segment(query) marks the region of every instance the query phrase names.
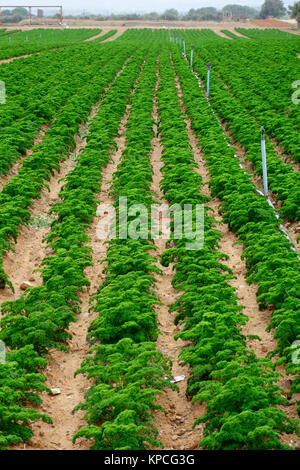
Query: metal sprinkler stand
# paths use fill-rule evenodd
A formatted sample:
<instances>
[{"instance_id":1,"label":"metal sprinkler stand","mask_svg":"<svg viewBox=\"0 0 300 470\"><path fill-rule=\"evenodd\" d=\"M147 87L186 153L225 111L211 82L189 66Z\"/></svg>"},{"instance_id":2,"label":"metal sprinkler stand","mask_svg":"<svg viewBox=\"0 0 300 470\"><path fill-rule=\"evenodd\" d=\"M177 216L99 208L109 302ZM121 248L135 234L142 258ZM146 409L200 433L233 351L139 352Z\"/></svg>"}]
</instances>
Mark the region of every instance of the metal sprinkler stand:
<instances>
[{"instance_id":1,"label":"metal sprinkler stand","mask_svg":"<svg viewBox=\"0 0 300 470\"><path fill-rule=\"evenodd\" d=\"M207 97L209 97L210 85L210 71L213 65L214 64L208 63L206 64L204 65L206 65L208 69L207 76Z\"/></svg>"},{"instance_id":2,"label":"metal sprinkler stand","mask_svg":"<svg viewBox=\"0 0 300 470\"><path fill-rule=\"evenodd\" d=\"M266 197L268 194L268 183L267 170L266 153L265 136L264 131L264 127L261 127L261 141L262 161L263 179L264 193Z\"/></svg>"},{"instance_id":3,"label":"metal sprinkler stand","mask_svg":"<svg viewBox=\"0 0 300 470\"><path fill-rule=\"evenodd\" d=\"M194 47L195 46L191 45L191 52L190 65L191 69L192 68L193 62L193 51Z\"/></svg>"}]
</instances>

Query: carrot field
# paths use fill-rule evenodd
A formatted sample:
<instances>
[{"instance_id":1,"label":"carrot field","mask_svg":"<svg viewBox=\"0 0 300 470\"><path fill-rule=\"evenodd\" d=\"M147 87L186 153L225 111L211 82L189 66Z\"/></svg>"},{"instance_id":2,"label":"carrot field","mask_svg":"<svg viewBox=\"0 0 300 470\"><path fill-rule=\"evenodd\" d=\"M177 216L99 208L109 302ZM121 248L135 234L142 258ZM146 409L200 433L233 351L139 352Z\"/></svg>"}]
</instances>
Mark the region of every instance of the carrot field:
<instances>
[{"instance_id":1,"label":"carrot field","mask_svg":"<svg viewBox=\"0 0 300 470\"><path fill-rule=\"evenodd\" d=\"M220 34L208 29L140 29L122 32L91 29L0 31L0 450L91 450L113 451L150 450L291 450L300 448L300 255L300 36L275 29L224 29ZM267 181L262 162L262 146L265 145Z\"/></svg>"}]
</instances>

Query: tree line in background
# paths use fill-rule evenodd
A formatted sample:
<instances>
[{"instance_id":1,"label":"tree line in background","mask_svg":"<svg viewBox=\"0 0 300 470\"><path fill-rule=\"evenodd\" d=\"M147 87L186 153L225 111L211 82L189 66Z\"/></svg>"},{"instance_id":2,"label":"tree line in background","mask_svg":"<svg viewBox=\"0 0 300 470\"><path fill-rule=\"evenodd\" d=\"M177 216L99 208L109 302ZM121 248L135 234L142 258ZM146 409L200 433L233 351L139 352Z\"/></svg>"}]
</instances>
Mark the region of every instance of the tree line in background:
<instances>
[{"instance_id":1,"label":"tree line in background","mask_svg":"<svg viewBox=\"0 0 300 470\"><path fill-rule=\"evenodd\" d=\"M22 7L18 7L10 10L8 9L2 10L1 15L2 24L3 23L18 23L23 20L27 18L29 15L28 9Z\"/></svg>"},{"instance_id":2,"label":"tree line in background","mask_svg":"<svg viewBox=\"0 0 300 470\"><path fill-rule=\"evenodd\" d=\"M244 19L256 19L260 18L264 19L270 16L277 18L281 18L287 15L297 20L298 24L298 28L300 28L300 0L286 9L282 0L265 0L260 10L255 8L234 4L230 4L219 10L213 7L207 7L195 9L191 9L186 13L180 13L175 9L168 9L162 13L153 12L141 14L136 13L101 15L87 14L73 16L69 15L65 16L66 19L76 18L83 19L108 20L133 20L156 21L160 20L167 21L185 20L186 21L222 21L227 18L235 20ZM2 23L17 23L29 17L27 8L15 8L10 10L2 10ZM53 17L59 18L59 13Z\"/></svg>"}]
</instances>

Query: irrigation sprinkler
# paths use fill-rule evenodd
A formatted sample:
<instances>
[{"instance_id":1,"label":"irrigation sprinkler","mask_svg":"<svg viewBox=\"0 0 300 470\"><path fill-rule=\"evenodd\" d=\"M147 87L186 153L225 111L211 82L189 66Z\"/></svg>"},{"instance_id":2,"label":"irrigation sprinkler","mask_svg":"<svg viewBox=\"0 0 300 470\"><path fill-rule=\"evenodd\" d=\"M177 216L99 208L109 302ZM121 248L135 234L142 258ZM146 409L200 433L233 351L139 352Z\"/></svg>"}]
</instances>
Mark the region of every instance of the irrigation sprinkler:
<instances>
[{"instance_id":1,"label":"irrigation sprinkler","mask_svg":"<svg viewBox=\"0 0 300 470\"><path fill-rule=\"evenodd\" d=\"M266 197L268 193L268 184L267 171L266 152L265 138L264 131L264 127L261 127L261 141L262 161L263 179L264 193Z\"/></svg>"},{"instance_id":2,"label":"irrigation sprinkler","mask_svg":"<svg viewBox=\"0 0 300 470\"><path fill-rule=\"evenodd\" d=\"M181 36L179 39L179 45L181 49Z\"/></svg>"},{"instance_id":3,"label":"irrigation sprinkler","mask_svg":"<svg viewBox=\"0 0 300 470\"><path fill-rule=\"evenodd\" d=\"M185 40L183 40L183 48L184 56L186 56L186 51Z\"/></svg>"},{"instance_id":4,"label":"irrigation sprinkler","mask_svg":"<svg viewBox=\"0 0 300 470\"><path fill-rule=\"evenodd\" d=\"M191 45L191 50L190 65L191 69L193 65L193 51L194 47L195 46Z\"/></svg>"},{"instance_id":5,"label":"irrigation sprinkler","mask_svg":"<svg viewBox=\"0 0 300 470\"><path fill-rule=\"evenodd\" d=\"M210 85L210 71L212 67L212 64L211 63L207 63L206 65L208 69L207 76L207 97L209 97Z\"/></svg>"}]
</instances>

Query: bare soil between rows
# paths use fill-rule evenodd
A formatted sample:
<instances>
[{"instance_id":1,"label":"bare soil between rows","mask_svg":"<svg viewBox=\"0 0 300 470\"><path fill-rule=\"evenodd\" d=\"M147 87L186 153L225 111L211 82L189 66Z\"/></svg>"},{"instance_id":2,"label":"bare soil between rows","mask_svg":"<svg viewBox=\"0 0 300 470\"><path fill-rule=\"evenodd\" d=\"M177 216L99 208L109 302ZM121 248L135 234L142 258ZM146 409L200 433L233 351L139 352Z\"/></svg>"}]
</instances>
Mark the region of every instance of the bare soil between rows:
<instances>
[{"instance_id":1,"label":"bare soil between rows","mask_svg":"<svg viewBox=\"0 0 300 470\"><path fill-rule=\"evenodd\" d=\"M39 410L50 415L53 420L52 425L39 422L32 424L35 433L29 445L16 446L17 449L38 450L87 450L90 444L83 438L72 444L72 437L78 429L86 424L81 410L72 415L72 410L84 398L84 394L91 383L85 376L79 375L74 379L74 373L88 354L89 346L86 340L88 327L94 318L94 313L89 312L89 300L97 291L104 277L103 270L105 266L101 261L105 258L107 245L96 237L97 216L87 232L91 239L93 266L86 269L86 275L91 282L91 287L81 296L82 304L82 312L78 317L77 322L71 325L70 330L72 337L68 344L69 354L56 350L51 352L49 364L45 371L47 378L47 384L50 388L59 387L61 392L53 397L47 393L42 393L43 403ZM197 449L203 433L203 425L193 426L194 420L205 413L205 405L193 404L186 396L186 384L190 372L188 366L181 366L178 356L185 344L182 340L175 341L174 336L180 331L180 327L174 325L174 317L169 312L169 306L181 295L172 287L173 266L163 267L159 260L166 247L165 241L157 239L155 243L156 249L157 265L163 271L163 275L155 274L157 298L161 301L161 305L155 307L161 332L156 347L173 361L173 376L185 376L178 384L180 393L167 389L156 401L167 410L168 414L156 412L156 423L159 433L159 439L163 442L165 449L188 450ZM265 332L273 311L259 309L256 299L257 285L249 286L246 281L246 264L241 258L243 250L236 237L219 215L220 200L213 198L207 205L212 209L222 236L219 250L229 255L229 260L222 262L231 268L236 278L229 282L234 287L249 320L243 329L243 335L258 335L262 341L248 339L248 347L253 349L258 357L264 357L276 347L274 332ZM14 253L10 252L5 256L4 265L16 288L15 295L7 289L1 294L1 301L17 299L23 291L22 286L23 281L39 286L42 281L39 273L33 273L34 269L39 268L42 260L47 254L46 246L42 241L50 228L35 228L31 227L22 227ZM70 172L75 160L71 157L61 164L61 172L55 174L50 183L50 191L43 189L41 199L37 200L31 210L32 219L38 219L42 215L46 215L53 204L59 200L59 193L63 183L60 179ZM130 109L129 104L119 129L119 137L115 139L117 151L112 154L110 163L103 171L101 191L98 197L99 202L108 204L113 202L109 193L112 177L126 147L125 131ZM163 150L158 132L157 124L154 125L155 136L152 141L153 150L149 156L153 169L152 189L156 195L157 203L166 203L160 187ZM198 166L196 170L202 176L204 185L203 192L210 196L209 187L209 173L189 119L186 115L185 120L192 150ZM78 154L86 144L85 138L77 136L75 153ZM297 418L296 405L283 408L290 418ZM156 123L159 119L158 103L154 99L153 119ZM178 93L183 114L187 113L183 103L181 90L177 79ZM292 444L293 436L284 436L284 443ZM90 118L96 115L100 103L93 108ZM18 171L18 165L12 171ZM285 374L282 381L287 381Z\"/></svg>"}]
</instances>

